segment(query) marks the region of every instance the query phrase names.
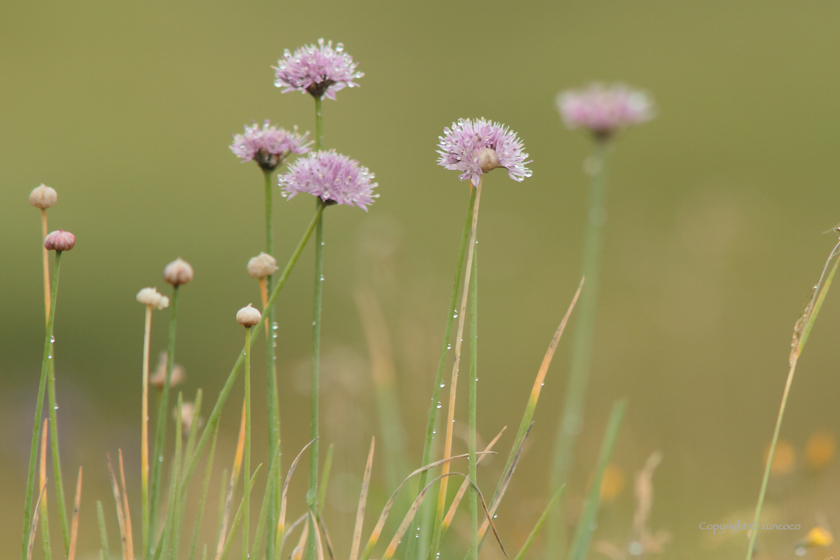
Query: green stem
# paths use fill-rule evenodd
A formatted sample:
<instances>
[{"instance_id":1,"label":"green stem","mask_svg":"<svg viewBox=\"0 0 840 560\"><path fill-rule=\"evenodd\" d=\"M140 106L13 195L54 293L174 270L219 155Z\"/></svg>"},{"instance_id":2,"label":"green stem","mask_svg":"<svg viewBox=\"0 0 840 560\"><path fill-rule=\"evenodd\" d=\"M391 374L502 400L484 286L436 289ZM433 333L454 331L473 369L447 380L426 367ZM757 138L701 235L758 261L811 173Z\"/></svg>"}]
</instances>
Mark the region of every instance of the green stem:
<instances>
[{"instance_id":1,"label":"green stem","mask_svg":"<svg viewBox=\"0 0 840 560\"><path fill-rule=\"evenodd\" d=\"M279 399L277 391L276 366L276 338L275 311L273 306L267 308L268 318L267 347L267 385L268 391L267 400L268 422L269 456L273 457L279 454L275 447L279 439L280 422L279 411ZM265 188L266 247L266 254L274 256L272 172L264 170ZM280 487L274 479L267 481L272 490L269 496L267 533L266 544L266 558L272 558L275 526L275 504L279 505L276 494ZM265 279L267 293L272 292L272 274ZM276 472L282 472L280 468Z\"/></svg>"},{"instance_id":2,"label":"green stem","mask_svg":"<svg viewBox=\"0 0 840 560\"><path fill-rule=\"evenodd\" d=\"M566 482L573 463L573 453L577 437L582 428L588 378L590 368L597 310L597 302L599 279L599 265L602 242L602 232L605 221L606 171L609 142L605 139L598 139L592 158L591 182L589 193L589 204L583 254L583 272L587 288L582 292L578 306L578 320L572 354L572 360L561 422L556 436L550 482L550 491L555 492ZM547 558L560 558L563 544L562 511L556 511L552 516L547 547Z\"/></svg>"},{"instance_id":3,"label":"green stem","mask_svg":"<svg viewBox=\"0 0 840 560\"><path fill-rule=\"evenodd\" d=\"M315 273L313 307L313 334L311 383L310 440L315 440L311 448L310 462L309 485L307 496L307 503L313 516L317 514L319 450L319 388L320 366L320 347L323 265L323 213L318 217L315 244ZM323 144L322 97L315 96L315 118L316 122L315 145L315 151L321 151ZM309 524L309 535L307 541L307 550L305 558L311 560L316 559L315 536L317 529L313 524ZM319 199L317 203L319 208L325 204Z\"/></svg>"},{"instance_id":4,"label":"green stem","mask_svg":"<svg viewBox=\"0 0 840 560\"><path fill-rule=\"evenodd\" d=\"M438 412L441 406L440 399L441 388L447 360L450 348L450 339L454 318L457 313L458 295L462 279L464 267L464 259L467 249L475 200L476 190L472 188L459 250L455 274L439 360L434 384L426 430L421 466L425 466L431 462L431 457L436 431ZM424 471L419 476L418 488L421 490L425 488L429 471ZM425 545L417 547L417 560L425 558ZM421 539L409 539L409 553L415 541ZM431 511L431 506L425 506L424 511ZM426 514L424 521L428 522L429 515ZM417 534L415 529L409 534ZM410 552L405 558L411 558ZM421 534L426 535L426 531L421 531ZM421 524L426 524L421 520Z\"/></svg>"},{"instance_id":5,"label":"green stem","mask_svg":"<svg viewBox=\"0 0 840 560\"><path fill-rule=\"evenodd\" d=\"M237 375L244 362L244 348L233 367L219 395L196 447L195 451L184 472L181 491L184 492L196 467L201 454L216 426L227 398L236 380ZM324 208L322 203L316 211L308 227L280 276L268 300L267 308L273 306L311 235L314 230ZM262 328L264 321L262 320L251 329L251 337L257 336Z\"/></svg>"},{"instance_id":6,"label":"green stem","mask_svg":"<svg viewBox=\"0 0 840 560\"><path fill-rule=\"evenodd\" d=\"M471 298L470 307L471 311L470 322L470 366L469 389L469 406L468 410L469 418L469 476L473 484L477 484L476 441L477 377L477 245L473 253L470 293ZM478 499L476 487L471 484L470 491L471 541L472 560L478 560Z\"/></svg>"},{"instance_id":7,"label":"green stem","mask_svg":"<svg viewBox=\"0 0 840 560\"><path fill-rule=\"evenodd\" d=\"M172 293L171 304L172 311L170 319L166 377L160 399L153 452L152 456L149 522L149 543L146 547L150 558L155 554L154 547L157 517L160 497L160 481L162 469L166 427L168 416L167 412L171 379L174 361L179 288L175 286Z\"/></svg>"},{"instance_id":8,"label":"green stem","mask_svg":"<svg viewBox=\"0 0 840 560\"><path fill-rule=\"evenodd\" d=\"M56 251L55 266L55 272L52 290L50 312L46 328L45 340L42 358L41 374L39 384L30 454L30 458L25 497L23 533L21 552L21 560L26 560L28 549L28 542L31 525L31 514L34 507L34 498L33 492L37 459L37 452L41 434L41 419L49 369L49 363L52 359L52 341L60 271L61 251Z\"/></svg>"},{"instance_id":9,"label":"green stem","mask_svg":"<svg viewBox=\"0 0 840 560\"><path fill-rule=\"evenodd\" d=\"M244 357L245 361L244 370L245 400L245 433L244 456L244 486L247 490L251 485L251 471L250 467L251 457L251 390L250 386L251 342L251 330L246 328L245 337L245 344ZM243 560L249 558L249 530L250 492L246 491L243 500L243 534L242 538L243 556Z\"/></svg>"},{"instance_id":10,"label":"green stem","mask_svg":"<svg viewBox=\"0 0 840 560\"><path fill-rule=\"evenodd\" d=\"M70 538L69 527L67 518L65 497L62 477L59 451L58 430L57 414L58 406L56 400L54 362L55 362L54 343L52 339L50 351L54 358L49 362L48 383L48 392L49 406L51 451L53 462L53 466L59 514L59 518L61 526L65 554L69 554L69 542Z\"/></svg>"}]
</instances>

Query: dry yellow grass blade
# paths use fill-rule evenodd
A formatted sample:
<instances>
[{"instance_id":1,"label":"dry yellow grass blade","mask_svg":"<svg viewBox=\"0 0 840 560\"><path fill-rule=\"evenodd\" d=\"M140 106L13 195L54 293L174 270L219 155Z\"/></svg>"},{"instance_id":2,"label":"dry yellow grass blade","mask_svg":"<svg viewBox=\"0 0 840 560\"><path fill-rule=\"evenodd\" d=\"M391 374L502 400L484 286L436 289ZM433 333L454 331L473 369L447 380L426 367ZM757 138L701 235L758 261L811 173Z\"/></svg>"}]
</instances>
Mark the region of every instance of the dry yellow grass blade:
<instances>
[{"instance_id":1,"label":"dry yellow grass blade","mask_svg":"<svg viewBox=\"0 0 840 560\"><path fill-rule=\"evenodd\" d=\"M30 527L30 531L28 545L27 560L32 560L33 551L35 538L37 530L42 501L45 497L45 485L41 490L38 500L35 507L32 523Z\"/></svg>"},{"instance_id":2,"label":"dry yellow grass blade","mask_svg":"<svg viewBox=\"0 0 840 560\"><path fill-rule=\"evenodd\" d=\"M304 446L291 464L284 483L281 495L280 508L278 519L277 534L277 539L282 542L285 530L285 520L287 504L287 496L290 480L294 472L299 461L304 453L316 440L317 438L311 441Z\"/></svg>"},{"instance_id":3,"label":"dry yellow grass blade","mask_svg":"<svg viewBox=\"0 0 840 560\"><path fill-rule=\"evenodd\" d=\"M71 526L70 544L69 544L67 560L75 560L75 555L77 540L80 505L82 486L83 470L80 466L77 482L74 504L73 514Z\"/></svg>"},{"instance_id":4,"label":"dry yellow grass blade","mask_svg":"<svg viewBox=\"0 0 840 560\"><path fill-rule=\"evenodd\" d=\"M447 464L454 460L469 457L468 453L438 460L414 471L406 477L394 491L382 511L361 558L366 560L381 535L382 531L399 492L408 480L421 473L441 465ZM476 455L482 455L487 454L486 452L481 452ZM445 477L444 476L435 479L435 481ZM452 473L456 475L461 473Z\"/></svg>"},{"instance_id":5,"label":"dry yellow grass blade","mask_svg":"<svg viewBox=\"0 0 840 560\"><path fill-rule=\"evenodd\" d=\"M113 469L113 466L109 455L107 455L109 471L111 477L112 485L116 506L118 520L120 531L122 550L122 555L124 560L131 560L131 559L127 545L127 540L126 525L125 521L123 503L121 498L120 487Z\"/></svg>"},{"instance_id":6,"label":"dry yellow grass blade","mask_svg":"<svg viewBox=\"0 0 840 560\"><path fill-rule=\"evenodd\" d=\"M303 555L306 549L306 546L308 534L309 519L307 518L305 521L301 536L297 546L296 546L291 555L291 560L302 560Z\"/></svg>"},{"instance_id":7,"label":"dry yellow grass blade","mask_svg":"<svg viewBox=\"0 0 840 560\"><path fill-rule=\"evenodd\" d=\"M451 504L442 524L442 532L445 532L451 523L453 519L458 507L470 484L469 480L465 480L462 484ZM489 444L485 449L484 453L489 453L507 429L505 426L494 439ZM476 464L480 465L485 456L484 454L477 458Z\"/></svg>"},{"instance_id":8,"label":"dry yellow grass blade","mask_svg":"<svg viewBox=\"0 0 840 560\"><path fill-rule=\"evenodd\" d=\"M125 479L123 457L122 452L120 448L119 453L120 481L121 480L123 503L126 527L126 544L129 555L129 560L133 560L134 556L132 527Z\"/></svg>"},{"instance_id":9,"label":"dry yellow grass blade","mask_svg":"<svg viewBox=\"0 0 840 560\"><path fill-rule=\"evenodd\" d=\"M244 453L245 436L246 428L246 411L245 402L243 401L241 417L241 422L236 451L233 468L228 486L225 502L224 512L220 529L215 560L219 560L221 557L225 548L225 543L228 524L230 520L230 516L234 491L238 480Z\"/></svg>"},{"instance_id":10,"label":"dry yellow grass blade","mask_svg":"<svg viewBox=\"0 0 840 560\"><path fill-rule=\"evenodd\" d=\"M321 538L317 520L311 510L309 513L311 521L315 527L314 531L316 548L317 560L325 560L323 546Z\"/></svg>"},{"instance_id":11,"label":"dry yellow grass blade","mask_svg":"<svg viewBox=\"0 0 840 560\"><path fill-rule=\"evenodd\" d=\"M301 523L308 519L308 512L307 512L294 521L288 528L283 536L283 538L280 542L280 544L275 550L275 558L280 558L282 549L285 544L286 540Z\"/></svg>"},{"instance_id":12,"label":"dry yellow grass blade","mask_svg":"<svg viewBox=\"0 0 840 560\"><path fill-rule=\"evenodd\" d=\"M357 512L350 556L350 560L357 560L361 541L365 513L367 496L371 475L375 444L375 438L372 438L368 459L362 484Z\"/></svg>"}]
</instances>

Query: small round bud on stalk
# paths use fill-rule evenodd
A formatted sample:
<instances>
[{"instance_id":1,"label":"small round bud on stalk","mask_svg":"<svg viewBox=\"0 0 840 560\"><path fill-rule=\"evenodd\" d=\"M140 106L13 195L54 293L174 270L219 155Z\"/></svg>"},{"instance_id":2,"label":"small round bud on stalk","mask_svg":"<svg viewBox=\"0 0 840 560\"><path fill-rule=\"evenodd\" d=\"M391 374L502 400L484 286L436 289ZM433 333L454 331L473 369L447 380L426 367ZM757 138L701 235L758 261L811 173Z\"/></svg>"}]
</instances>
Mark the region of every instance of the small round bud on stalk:
<instances>
[{"instance_id":1,"label":"small round bud on stalk","mask_svg":"<svg viewBox=\"0 0 840 560\"><path fill-rule=\"evenodd\" d=\"M161 352L159 356L159 361L155 373L149 379L149 384L159 390L163 389L166 380L167 352ZM173 369L170 381L170 388L185 382L185 372L183 367L178 364L173 364Z\"/></svg>"},{"instance_id":2,"label":"small round bud on stalk","mask_svg":"<svg viewBox=\"0 0 840 560\"><path fill-rule=\"evenodd\" d=\"M194 403L183 403L181 406L181 420L182 430L184 437L188 437L191 431L192 425L195 420L195 408ZM173 419L177 420L178 409L177 407L173 409ZM201 418L198 418L198 427L202 427L203 423Z\"/></svg>"},{"instance_id":3,"label":"small round bud on stalk","mask_svg":"<svg viewBox=\"0 0 840 560\"><path fill-rule=\"evenodd\" d=\"M136 296L137 301L145 305L161 310L169 306L169 298L161 294L154 287L150 287L146 288L143 288Z\"/></svg>"},{"instance_id":4,"label":"small round bud on stalk","mask_svg":"<svg viewBox=\"0 0 840 560\"><path fill-rule=\"evenodd\" d=\"M249 303L249 305L240 309L236 315L236 320L242 325L247 328L253 327L259 323L261 319L261 315L260 311L254 308Z\"/></svg>"},{"instance_id":5,"label":"small round bud on stalk","mask_svg":"<svg viewBox=\"0 0 840 560\"><path fill-rule=\"evenodd\" d=\"M33 206L43 210L51 207L55 205L57 201L57 194L55 190L43 184L32 190L29 196L29 203Z\"/></svg>"},{"instance_id":6,"label":"small round bud on stalk","mask_svg":"<svg viewBox=\"0 0 840 560\"><path fill-rule=\"evenodd\" d=\"M484 147L478 152L478 163L482 171L483 172L487 172L495 168L499 165L499 159L497 153L492 148Z\"/></svg>"},{"instance_id":7,"label":"small round bud on stalk","mask_svg":"<svg viewBox=\"0 0 840 560\"><path fill-rule=\"evenodd\" d=\"M273 274L278 268L275 258L265 253L260 253L259 255L250 259L247 267L248 273L253 277L259 279L263 279Z\"/></svg>"},{"instance_id":8,"label":"small round bud on stalk","mask_svg":"<svg viewBox=\"0 0 840 560\"><path fill-rule=\"evenodd\" d=\"M176 287L182 284L186 284L192 280L194 274L191 265L182 259L178 258L165 266L163 276L166 282Z\"/></svg>"},{"instance_id":9,"label":"small round bud on stalk","mask_svg":"<svg viewBox=\"0 0 840 560\"><path fill-rule=\"evenodd\" d=\"M72 249L75 244L75 237L72 233L60 230L54 231L47 235L44 241L44 246L47 250L62 251L67 251Z\"/></svg>"}]
</instances>

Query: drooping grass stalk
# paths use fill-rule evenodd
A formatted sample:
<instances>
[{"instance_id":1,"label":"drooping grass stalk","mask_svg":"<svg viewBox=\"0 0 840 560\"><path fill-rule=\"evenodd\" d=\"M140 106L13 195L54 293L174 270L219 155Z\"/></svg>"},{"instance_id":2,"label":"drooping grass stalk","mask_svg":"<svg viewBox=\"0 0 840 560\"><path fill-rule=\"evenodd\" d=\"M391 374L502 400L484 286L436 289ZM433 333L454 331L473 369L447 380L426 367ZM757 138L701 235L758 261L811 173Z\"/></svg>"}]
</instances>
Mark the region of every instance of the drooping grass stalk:
<instances>
[{"instance_id":1,"label":"drooping grass stalk","mask_svg":"<svg viewBox=\"0 0 840 560\"><path fill-rule=\"evenodd\" d=\"M249 558L249 539L250 499L251 473L250 467L251 457L251 400L250 375L251 353L251 328L245 328L245 349L244 353L245 357L244 374L245 396L245 440L244 463L244 487L246 490L243 500L243 534L242 539L243 559Z\"/></svg>"},{"instance_id":2,"label":"drooping grass stalk","mask_svg":"<svg viewBox=\"0 0 840 560\"><path fill-rule=\"evenodd\" d=\"M461 240L446 322L442 344L432 395L426 430L421 466L430 463L436 430L438 411L441 407L440 398L441 389L444 385L443 378L448 354L451 347L451 334L453 322L458 310L458 294L460 290L464 266L464 260L471 229L473 209L477 190L471 188L471 193ZM425 470L419 477L419 489L425 488L428 472ZM416 559L421 560L425 558L425 546L421 545L417 547ZM410 539L406 558L411 558L411 552L416 540L422 539ZM420 530L421 538L426 535L426 531ZM421 514L421 525L428 519L423 519Z\"/></svg>"},{"instance_id":3,"label":"drooping grass stalk","mask_svg":"<svg viewBox=\"0 0 840 560\"><path fill-rule=\"evenodd\" d=\"M458 312L458 327L455 342L455 352L450 385L449 402L443 460L451 458L452 442L454 430L454 419L457 389L457 385L466 308L469 289L476 234L482 182L483 176L475 187L475 198L470 229L470 235L467 248L467 255L460 306ZM439 552L443 518L445 510L448 476L443 476L441 480L431 550L432 557L436 558ZM450 467L448 462L442 465L442 475L448 475Z\"/></svg>"},{"instance_id":4,"label":"drooping grass stalk","mask_svg":"<svg viewBox=\"0 0 840 560\"><path fill-rule=\"evenodd\" d=\"M153 309L151 305L146 306L143 350L141 416L141 506L142 530L141 547L143 560L147 560L150 528L149 503L149 456L148 433L149 412L148 408L149 362L151 327L152 313Z\"/></svg>"},{"instance_id":5,"label":"drooping grass stalk","mask_svg":"<svg viewBox=\"0 0 840 560\"><path fill-rule=\"evenodd\" d=\"M594 529L600 502L600 492L603 475L608 464L627 405L627 400L620 400L614 404L608 421L597 464L586 501L567 557L568 560L584 560L587 556L589 546Z\"/></svg>"},{"instance_id":6,"label":"drooping grass stalk","mask_svg":"<svg viewBox=\"0 0 840 560\"><path fill-rule=\"evenodd\" d=\"M266 324L267 359L267 384L268 392L267 397L269 452L270 458L279 455L275 447L280 440L279 434L280 429L279 398L277 390L275 311L273 306L265 307L267 300L267 295L272 289L272 274L260 281L265 290L264 313L267 313ZM264 169L265 189L266 247L266 253L273 257L274 253L272 172ZM276 500L277 482L272 479L267 482L271 489L268 510L268 533L266 541L267 547L266 558L271 558L273 554L273 534L276 516ZM282 472L279 468L275 472Z\"/></svg>"},{"instance_id":7,"label":"drooping grass stalk","mask_svg":"<svg viewBox=\"0 0 840 560\"><path fill-rule=\"evenodd\" d=\"M773 460L788 399L798 360L821 308L837 270L840 260L835 261L829 273L830 262L840 253L840 242L833 249L827 259L811 299L806 307L802 316L795 326L793 343L790 358L790 369L787 377L768 455L756 507L753 523L752 527L758 527L761 512L770 475ZM751 530L746 559L751 560L758 531Z\"/></svg>"},{"instance_id":8,"label":"drooping grass stalk","mask_svg":"<svg viewBox=\"0 0 840 560\"><path fill-rule=\"evenodd\" d=\"M607 160L610 144L607 138L596 137L596 146L587 167L590 174L589 200L583 253L582 274L586 278L587 288L581 296L579 314L572 351L571 365L561 419L558 427L550 476L550 489L553 493L566 482L573 463L573 454L576 441L582 427L596 321L602 232L606 217L605 207L607 170ZM556 529L549 532L546 558L559 558L564 538L562 513L558 508L552 516L550 526Z\"/></svg>"},{"instance_id":9,"label":"drooping grass stalk","mask_svg":"<svg viewBox=\"0 0 840 560\"><path fill-rule=\"evenodd\" d=\"M468 419L469 477L473 484L470 488L470 502L471 540L472 560L478 560L478 505L477 482L476 435L477 395L477 304L478 299L477 290L477 246L473 252L471 281L470 323L470 365Z\"/></svg>"},{"instance_id":10,"label":"drooping grass stalk","mask_svg":"<svg viewBox=\"0 0 840 560\"><path fill-rule=\"evenodd\" d=\"M168 415L168 405L170 386L174 362L177 322L178 300L179 286L174 286L171 301L172 312L170 318L166 377L161 395L157 421L151 468L150 502L148 546L147 550L149 555L153 555L157 516L160 502L160 495L161 491L160 482L163 460L163 453L166 427Z\"/></svg>"},{"instance_id":11,"label":"drooping grass stalk","mask_svg":"<svg viewBox=\"0 0 840 560\"><path fill-rule=\"evenodd\" d=\"M315 246L315 257L313 309L313 334L311 379L310 440L314 441L311 451L310 458L309 488L307 495L307 504L312 515L317 514L319 451L319 394L320 372L320 345L323 269L323 212L317 219ZM321 150L323 145L322 100L320 96L314 96L315 102L315 117L316 121L315 146L316 152ZM309 533L306 558L310 560L314 560L316 552L315 534L318 528L313 524L309 524ZM320 208L325 204L319 199L316 204Z\"/></svg>"},{"instance_id":12,"label":"drooping grass stalk","mask_svg":"<svg viewBox=\"0 0 840 560\"><path fill-rule=\"evenodd\" d=\"M188 483L197 465L198 460L209 438L218 422L222 409L231 390L236 380L238 373L244 362L244 350L240 353L219 395L196 447L194 455L186 466L182 483L182 492ZM269 298L267 307L273 306L313 231L324 208L322 203L316 211L307 229L304 233L298 245L287 263L275 286ZM251 336L254 337L258 335L263 326L264 320L252 327Z\"/></svg>"},{"instance_id":13,"label":"drooping grass stalk","mask_svg":"<svg viewBox=\"0 0 840 560\"><path fill-rule=\"evenodd\" d=\"M49 364L52 360L52 342L60 272L61 251L56 251L55 266L55 273L53 282L51 298L50 315L47 323L42 360L41 374L39 383L30 453L29 467L25 494L24 517L21 551L21 560L25 560L28 552L28 540L32 523L31 516L36 498L33 494L37 461L38 446L41 434L41 419L49 369Z\"/></svg>"}]
</instances>

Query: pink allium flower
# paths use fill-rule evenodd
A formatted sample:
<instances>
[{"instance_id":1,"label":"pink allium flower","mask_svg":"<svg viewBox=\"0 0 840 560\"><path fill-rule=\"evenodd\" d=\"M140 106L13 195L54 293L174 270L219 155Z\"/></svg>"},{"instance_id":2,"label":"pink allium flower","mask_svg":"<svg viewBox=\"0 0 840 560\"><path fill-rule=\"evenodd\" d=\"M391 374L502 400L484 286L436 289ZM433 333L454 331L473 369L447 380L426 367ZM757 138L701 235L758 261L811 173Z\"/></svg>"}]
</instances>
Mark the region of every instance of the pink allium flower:
<instances>
[{"instance_id":1,"label":"pink allium flower","mask_svg":"<svg viewBox=\"0 0 840 560\"><path fill-rule=\"evenodd\" d=\"M438 164L450 170L461 171L460 180L470 179L473 185L477 185L482 174L497 167L506 168L511 179L521 182L524 178L532 176L532 172L525 166L533 160L527 160L528 154L523 151L524 145L515 132L509 130L506 126L482 118L477 120L461 119L450 128L444 128L444 137L439 137L438 152L440 156Z\"/></svg>"},{"instance_id":2,"label":"pink allium flower","mask_svg":"<svg viewBox=\"0 0 840 560\"><path fill-rule=\"evenodd\" d=\"M298 48L292 55L287 48L275 68L275 86L284 88L282 93L293 91L307 92L317 98L324 96L334 100L336 92L347 87L356 87L355 79L361 78L364 74L355 70L357 66L350 55L345 53L343 45L339 42L334 49L331 41L325 44L323 39L318 39L318 45L308 45Z\"/></svg>"},{"instance_id":3,"label":"pink allium flower","mask_svg":"<svg viewBox=\"0 0 840 560\"><path fill-rule=\"evenodd\" d=\"M378 183L371 182L375 175L355 160L331 150L310 153L308 157L298 159L289 168L287 172L279 177L278 181L284 196L291 198L301 193L308 193L321 198L325 203L355 205L367 211L367 207L379 195L372 192Z\"/></svg>"},{"instance_id":4,"label":"pink allium flower","mask_svg":"<svg viewBox=\"0 0 840 560\"><path fill-rule=\"evenodd\" d=\"M561 92L558 96L556 102L563 119L569 128L587 128L599 136L606 137L618 129L648 121L653 118L653 105L648 95L641 91L633 90L622 84L616 84L610 87L605 87L599 84L593 84L584 89Z\"/></svg>"},{"instance_id":5,"label":"pink allium flower","mask_svg":"<svg viewBox=\"0 0 840 560\"><path fill-rule=\"evenodd\" d=\"M261 128L255 122L251 127L245 126L244 134L235 134L233 143L230 147L231 151L244 162L255 160L263 170L271 171L281 164L286 157L291 154L302 154L309 151L311 143L307 132L302 135L297 132L297 127L291 132L272 126L267 119Z\"/></svg>"},{"instance_id":6,"label":"pink allium flower","mask_svg":"<svg viewBox=\"0 0 840 560\"><path fill-rule=\"evenodd\" d=\"M47 250L62 251L67 251L72 249L75 244L75 236L71 233L60 229L50 233L45 237L44 246Z\"/></svg>"}]
</instances>

